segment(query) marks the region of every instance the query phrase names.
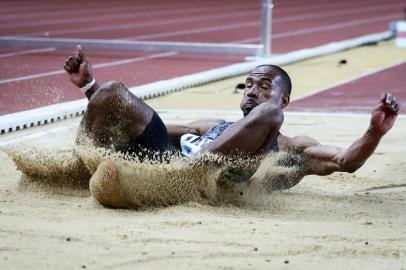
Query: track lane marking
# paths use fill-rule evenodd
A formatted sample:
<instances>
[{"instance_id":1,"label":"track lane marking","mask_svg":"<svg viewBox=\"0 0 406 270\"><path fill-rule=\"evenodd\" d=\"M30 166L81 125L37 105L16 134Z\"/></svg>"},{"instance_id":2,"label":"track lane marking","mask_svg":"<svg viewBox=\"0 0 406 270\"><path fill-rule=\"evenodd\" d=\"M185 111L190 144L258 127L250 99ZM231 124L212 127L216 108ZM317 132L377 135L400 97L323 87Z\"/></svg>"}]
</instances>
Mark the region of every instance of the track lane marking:
<instances>
[{"instance_id":1,"label":"track lane marking","mask_svg":"<svg viewBox=\"0 0 406 270\"><path fill-rule=\"evenodd\" d=\"M35 49L19 51L15 52L5 53L0 54L0 58L12 57L22 55L33 54L47 52L55 51L57 49L54 47L48 47L50 48Z\"/></svg>"},{"instance_id":2,"label":"track lane marking","mask_svg":"<svg viewBox=\"0 0 406 270\"><path fill-rule=\"evenodd\" d=\"M329 90L342 85L350 83L369 76L383 71L389 69L402 65L406 63L406 60L401 60L401 61L382 67L363 73L357 76L353 77L349 79L343 80L333 84L326 87L321 88L310 93L300 96L296 98L292 99L292 103L303 99L312 96Z\"/></svg>"},{"instance_id":3,"label":"track lane marking","mask_svg":"<svg viewBox=\"0 0 406 270\"><path fill-rule=\"evenodd\" d=\"M4 13L7 14L2 16L2 19L14 19L21 18L34 17L46 15L55 16L61 14L66 14L62 12L61 13L60 8L66 8L65 6L61 7L53 6L55 7L51 7L57 11L52 13L48 11L40 10L36 11L28 10L25 11L17 10L16 11L14 7L10 7L15 10L8 11L4 9L5 12L0 11L0 16ZM104 12L108 11L108 13L115 12L119 12L124 10L127 11L131 10L132 11L140 11L138 10L145 11L146 6L148 8L157 9L153 6L149 5L133 7L127 7L123 8L114 6L115 10L111 10L111 5L109 6L108 5L97 7L98 12ZM179 10L179 3L171 4L171 10L166 9L166 11ZM78 10L75 14L79 15L84 14L88 15L88 11L84 10ZM207 4L200 4L196 5L191 6L197 8L207 7ZM243 6L242 2L234 4L235 2L232 4L239 7ZM75 4L70 7L74 8L78 6ZM231 5L230 4L222 6L227 6L228 9ZM217 6L213 6L218 10L220 8ZM11 12L18 13L16 14L8 14ZM251 7L256 5L246 5ZM47 5L43 7L50 7ZM161 8L167 8L165 7L158 7ZM313 6L317 6L314 3ZM151 10L147 10L148 13Z\"/></svg>"},{"instance_id":4,"label":"track lane marking","mask_svg":"<svg viewBox=\"0 0 406 270\"><path fill-rule=\"evenodd\" d=\"M130 23L118 25L98 26L86 28L63 30L49 31L49 36L54 36L68 34L84 33L95 32L100 32L108 30L116 30L129 29L142 28L154 26L164 26L170 24L182 24L210 20L230 18L243 17L252 16L257 15L258 12L254 11L250 12L242 11L241 12L229 14L209 15L193 16L195 17L178 18L167 20L157 20L145 22ZM44 31L40 31L42 32L29 33L14 35L12 36L30 36L43 35Z\"/></svg>"},{"instance_id":5,"label":"track lane marking","mask_svg":"<svg viewBox=\"0 0 406 270\"><path fill-rule=\"evenodd\" d=\"M385 16L381 16L369 19L354 20L342 23L333 24L319 27L307 28L292 31L284 32L272 35L272 40L294 36L308 34L317 32L321 32L335 30L350 27L357 26L361 24L365 24L393 19L393 20L397 19L401 19L402 15L389 15ZM262 40L259 36L254 38L251 38L233 41L233 43L249 43Z\"/></svg>"},{"instance_id":6,"label":"track lane marking","mask_svg":"<svg viewBox=\"0 0 406 270\"><path fill-rule=\"evenodd\" d=\"M199 28L183 30L168 32L164 32L152 34L140 35L142 36L128 37L127 37L123 39L138 40L143 40L157 38L168 37L185 35L199 33L203 33L221 31L233 29L237 29L256 26L260 25L260 23L254 22L249 22L247 23L231 24L219 26L214 26L202 28Z\"/></svg>"},{"instance_id":7,"label":"track lane marking","mask_svg":"<svg viewBox=\"0 0 406 270\"><path fill-rule=\"evenodd\" d=\"M45 11L33 12L29 10L25 12L21 12L20 10L14 12L15 14L8 14L11 12L7 12L8 15L2 15L0 19L14 19L38 17L51 16L66 15L66 11L61 11L61 9L67 9L63 6L61 7L53 7L57 11L53 12ZM151 8L151 10L158 9L150 5L131 7L125 6L125 7L114 5L105 6L100 6L96 12L105 13L110 13L126 11L147 11L146 8ZM75 10L74 15L87 16L89 15L89 11L86 9L81 10ZM178 10L180 4L176 3L171 5L171 10ZM197 5L193 6L198 8L206 6L208 5L202 4ZM74 9L78 8L78 5L75 4L71 6ZM100 14L98 14L91 14L96 16ZM165 8L160 6L159 8Z\"/></svg>"},{"instance_id":8,"label":"track lane marking","mask_svg":"<svg viewBox=\"0 0 406 270\"><path fill-rule=\"evenodd\" d=\"M192 12L195 10L199 12L204 12L204 10L211 10L213 9L218 10L217 6L202 8L202 6L193 6L191 7L183 8L182 10L176 9L177 10L151 11L143 12L139 14L135 13L138 11L139 7L135 11L127 12L130 10L126 9L127 13L122 13L119 15L103 15L95 17L87 17L64 19L54 19L42 21L34 22L30 22L30 26L51 25L61 24L65 23L88 22L98 21L108 19L118 19L136 17L143 17L163 15L172 15L181 14L187 12ZM26 26L26 22L20 23L14 23L6 23L1 25L1 29L8 28L13 28L22 26ZM341 4L334 3L333 5L329 5L326 7L335 7L340 6L347 7L352 5L340 3ZM234 9L240 9L247 10L254 5L238 5L238 8ZM311 5L313 6L306 5L304 10L308 9L312 10L316 5ZM276 9L276 12L280 11L284 11L289 8L280 7L280 8ZM367 1L370 6L372 5L371 1ZM357 2L356 5L357 6L362 2ZM230 7L228 5L228 12L230 11ZM319 8L320 4L316 7ZM131 11L134 8L130 8ZM259 11L255 9L257 12ZM32 14L32 12L29 13Z\"/></svg>"},{"instance_id":9,"label":"track lane marking","mask_svg":"<svg viewBox=\"0 0 406 270\"><path fill-rule=\"evenodd\" d=\"M120 60L92 65L92 68L95 69L113 66L132 63L134 62L138 62L155 59L164 58L176 55L178 53L176 52L168 52L164 53L161 53L138 57ZM47 72L36 74L35 74L24 76L19 77L0 80L0 85L4 84L33 79L50 76L62 74L66 73L66 71L64 70L56 70L54 71Z\"/></svg>"},{"instance_id":10,"label":"track lane marking","mask_svg":"<svg viewBox=\"0 0 406 270\"><path fill-rule=\"evenodd\" d=\"M244 17L254 15L258 15L258 11L242 11L237 13L227 14L209 15L197 16L190 18L180 18L167 20L146 22L140 23L132 23L122 24L118 26L91 27L87 28L64 30L59 30L51 31L47 32L48 36L70 34L79 33L98 32L108 30L127 29L142 28L148 26L157 26L162 25L183 23L219 19L231 18L240 17ZM300 20L303 19L309 19L312 17L309 15L300 15L298 16L292 16L284 18L274 20L274 23L289 21L294 21L296 17ZM35 32L19 34L13 36L43 36L45 31L41 31L39 32ZM376 10L377 7L374 8L370 6L369 8L361 8L367 12L371 9ZM387 9L403 6L400 4L393 4L393 7ZM312 14L318 14L322 17L326 17L317 12ZM258 26L262 24L259 22L255 21ZM383 11L382 4L379 9ZM318 15L315 15L314 18L318 18ZM340 11L335 11L336 14ZM131 38L138 38L136 37L128 37ZM388 6L387 4L384 6Z\"/></svg>"},{"instance_id":11,"label":"track lane marking","mask_svg":"<svg viewBox=\"0 0 406 270\"><path fill-rule=\"evenodd\" d=\"M349 3L344 3L333 1L328 2L324 1L314 3L309 3L302 5L295 4L290 6L278 6L278 11L292 11L298 10L303 11L310 10L315 8L319 9L320 7L325 8L338 8L352 5ZM59 7L54 7L57 11L52 13L48 11L31 12L33 11L31 10L23 12L20 10L14 12L18 14L8 14L11 13L6 11L7 15L1 15L2 19L13 19L35 17L42 17L45 15L55 16L60 15L66 15L66 12L61 12ZM117 10L112 10L111 5L97 7L104 11L108 10L108 13L114 12L118 12L122 11L122 7L117 7ZM363 5L367 4L369 5L376 2L381 2L378 0L375 1L368 0L364 1L356 1L356 5ZM74 15L79 15L83 14L87 15L90 13L86 10L76 10ZM130 8L126 7L124 10L126 11L134 9L141 9L145 10L145 7L150 7L154 8L153 6L149 5L134 8ZM173 3L173 9L179 9L178 5ZM194 5L198 8L203 6L207 6L207 4L203 5ZM242 5L240 4L245 2L236 3L237 7ZM393 1L391 2L404 3L400 1ZM230 4L225 6L229 9ZM74 4L72 8L76 7ZM45 6L49 8L49 5ZM116 8L116 6L113 7Z\"/></svg>"},{"instance_id":12,"label":"track lane marking","mask_svg":"<svg viewBox=\"0 0 406 270\"><path fill-rule=\"evenodd\" d=\"M96 22L102 20L114 19L137 18L156 16L165 15L177 15L181 14L186 13L185 15L190 15L195 12L201 13L210 11L214 9L217 10L217 7L209 7L205 8L197 7L191 7L189 8L185 8L181 10L177 9L173 11L163 10L158 11L142 12L132 12L122 13L119 15L116 14L112 15L105 15L94 17L68 18L70 19L56 19L44 21L34 22L30 23L30 27L31 26L52 25L74 23L81 22ZM1 27L2 29L7 28L13 28L22 26L26 26L26 23L14 24L16 23L2 24ZM239 6L235 11L244 10L249 7L243 6Z\"/></svg>"},{"instance_id":13,"label":"track lane marking","mask_svg":"<svg viewBox=\"0 0 406 270\"><path fill-rule=\"evenodd\" d=\"M121 39L139 40L143 40L157 38L177 36L193 34L198 33L203 33L221 31L235 29L247 28L261 25L261 23L255 22L247 22L249 23L231 24L224 25L218 26L214 26L203 28L198 28L182 30L175 31L169 32L163 32L152 34L148 34L139 36L127 37ZM273 20L273 24L279 23L299 20L303 20L327 17L369 12L380 10L393 9L397 7L403 7L403 5L399 5L388 7L385 5L380 5L380 6L358 9L349 9L343 12L336 11L328 13L328 12L320 14L321 13L313 13L317 15L306 15L292 16ZM273 35L277 36L278 34Z\"/></svg>"}]
</instances>

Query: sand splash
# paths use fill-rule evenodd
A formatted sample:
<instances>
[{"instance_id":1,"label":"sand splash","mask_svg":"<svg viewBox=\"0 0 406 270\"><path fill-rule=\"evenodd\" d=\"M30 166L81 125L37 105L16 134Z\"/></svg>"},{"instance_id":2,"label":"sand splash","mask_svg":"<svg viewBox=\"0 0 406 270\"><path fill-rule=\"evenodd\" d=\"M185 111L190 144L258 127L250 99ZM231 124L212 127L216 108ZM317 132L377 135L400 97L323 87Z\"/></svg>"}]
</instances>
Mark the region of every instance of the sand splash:
<instances>
[{"instance_id":1,"label":"sand splash","mask_svg":"<svg viewBox=\"0 0 406 270\"><path fill-rule=\"evenodd\" d=\"M237 157L227 158L211 154L203 156L192 162L183 158L175 157L165 163L154 161L140 161L133 157L103 148L81 145L71 149L38 149L34 147L9 147L5 149L21 172L38 181L46 181L50 182L57 178L70 183L74 183L82 187L89 186L93 197L102 204L109 207L132 208L142 208L154 206L164 206L178 204L191 201L210 204L229 203L239 204L244 203L261 202L272 190L291 187L301 179L300 173L303 162L299 157L284 153L276 154L270 154L260 161Z\"/></svg>"},{"instance_id":2,"label":"sand splash","mask_svg":"<svg viewBox=\"0 0 406 270\"><path fill-rule=\"evenodd\" d=\"M72 184L83 185L89 181L91 175L81 159L72 149L56 149L52 148L48 149L41 149L30 146L21 145L17 146L9 146L1 150L5 151L12 159L19 170L26 175L38 180L45 179L65 179L65 182Z\"/></svg>"}]
</instances>

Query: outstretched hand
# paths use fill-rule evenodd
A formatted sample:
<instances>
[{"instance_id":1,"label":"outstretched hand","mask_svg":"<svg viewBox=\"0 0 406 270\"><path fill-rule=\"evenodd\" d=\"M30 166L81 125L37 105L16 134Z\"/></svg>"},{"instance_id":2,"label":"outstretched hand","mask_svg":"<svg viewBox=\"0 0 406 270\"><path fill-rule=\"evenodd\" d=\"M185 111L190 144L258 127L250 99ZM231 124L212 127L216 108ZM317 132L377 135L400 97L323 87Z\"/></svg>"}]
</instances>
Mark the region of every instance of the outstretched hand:
<instances>
[{"instance_id":1,"label":"outstretched hand","mask_svg":"<svg viewBox=\"0 0 406 270\"><path fill-rule=\"evenodd\" d=\"M399 105L396 97L389 93L382 93L379 105L376 107L372 113L371 122L370 124L373 131L379 133L377 134L383 135L387 133L393 126L398 114L399 109Z\"/></svg>"},{"instance_id":2,"label":"outstretched hand","mask_svg":"<svg viewBox=\"0 0 406 270\"><path fill-rule=\"evenodd\" d=\"M82 50L81 46L79 44L75 50L69 58L65 61L64 68L68 73L71 81L74 85L78 87L82 87L93 80L92 70L91 65L88 61L86 56Z\"/></svg>"}]
</instances>

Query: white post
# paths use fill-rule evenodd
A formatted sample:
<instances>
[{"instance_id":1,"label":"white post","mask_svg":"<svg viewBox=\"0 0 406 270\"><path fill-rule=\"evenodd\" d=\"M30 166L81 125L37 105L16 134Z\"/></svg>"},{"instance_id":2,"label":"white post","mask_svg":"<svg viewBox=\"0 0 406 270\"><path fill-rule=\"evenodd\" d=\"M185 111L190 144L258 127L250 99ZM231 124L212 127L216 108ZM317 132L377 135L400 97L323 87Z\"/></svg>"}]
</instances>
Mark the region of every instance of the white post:
<instances>
[{"instance_id":1,"label":"white post","mask_svg":"<svg viewBox=\"0 0 406 270\"><path fill-rule=\"evenodd\" d=\"M263 11L262 32L262 40L263 48L261 57L265 58L271 56L272 28L272 9L273 7L272 0L262 0L263 5L262 9Z\"/></svg>"}]
</instances>

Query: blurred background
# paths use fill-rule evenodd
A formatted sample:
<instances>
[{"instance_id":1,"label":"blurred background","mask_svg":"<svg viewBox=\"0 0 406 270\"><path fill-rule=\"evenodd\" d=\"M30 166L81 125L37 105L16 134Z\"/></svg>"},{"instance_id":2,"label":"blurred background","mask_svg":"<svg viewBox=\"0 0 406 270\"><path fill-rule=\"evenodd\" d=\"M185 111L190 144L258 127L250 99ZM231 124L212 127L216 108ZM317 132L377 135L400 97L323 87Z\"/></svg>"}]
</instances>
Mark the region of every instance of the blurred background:
<instances>
[{"instance_id":1,"label":"blurred background","mask_svg":"<svg viewBox=\"0 0 406 270\"><path fill-rule=\"evenodd\" d=\"M78 1L32 0L4 1L0 1L0 116L7 114L83 98L82 93L71 84L63 69L63 63L76 47L72 44L80 43L93 65L94 74L99 83L111 80L120 80L130 87L190 74L245 61L248 57L256 56L255 51L262 43L263 1L225 0L209 0L205 1L183 0L162 1L154 0ZM341 0L274 0L272 12L272 56L370 34L388 31L390 22L404 19L405 0ZM124 49L116 44L122 44L129 40L131 49ZM201 49L197 52L190 52L196 46ZM222 47L230 45L230 49L226 51ZM249 49L241 53L238 48Z\"/></svg>"}]
</instances>

